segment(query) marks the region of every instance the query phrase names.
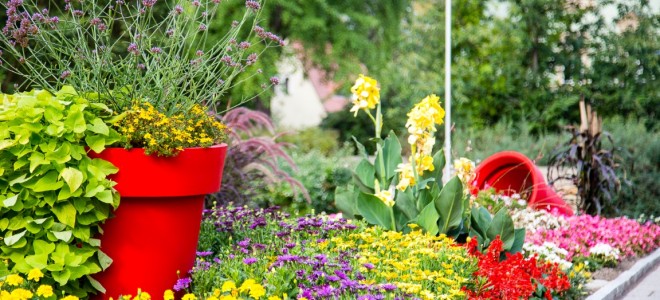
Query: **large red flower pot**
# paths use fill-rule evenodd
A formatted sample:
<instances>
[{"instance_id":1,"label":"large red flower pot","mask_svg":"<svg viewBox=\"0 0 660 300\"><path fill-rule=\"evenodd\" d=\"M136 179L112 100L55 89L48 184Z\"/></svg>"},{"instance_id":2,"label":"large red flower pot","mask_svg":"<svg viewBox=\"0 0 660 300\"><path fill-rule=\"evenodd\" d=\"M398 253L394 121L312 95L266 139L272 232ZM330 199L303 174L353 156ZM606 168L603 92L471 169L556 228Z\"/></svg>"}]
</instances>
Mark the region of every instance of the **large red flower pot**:
<instances>
[{"instance_id":1,"label":"large red flower pot","mask_svg":"<svg viewBox=\"0 0 660 300\"><path fill-rule=\"evenodd\" d=\"M535 208L550 210L555 209L560 213L566 215L573 215L573 210L545 181L543 175L533 162L523 154L513 151L504 151L495 154L489 157L479 164L475 170L476 175L475 186L478 189L482 189L493 188L499 192L508 195L516 193L526 195L528 200L528 205Z\"/></svg>"},{"instance_id":2,"label":"large red flower pot","mask_svg":"<svg viewBox=\"0 0 660 300\"><path fill-rule=\"evenodd\" d=\"M223 168L227 145L223 144L205 148L187 148L175 157L159 157L145 155L143 149L108 148L98 154L92 152L90 156L106 160L118 167L119 172L110 178L118 183L115 187L121 197L121 202L113 216L102 225L101 250L113 259L113 263L104 271L94 277L107 289L102 299L137 293L138 288L149 293L156 299L162 298L163 292L168 289L172 289L180 275L182 277L192 268L195 259L205 195L216 192L220 189Z\"/></svg>"}]
</instances>

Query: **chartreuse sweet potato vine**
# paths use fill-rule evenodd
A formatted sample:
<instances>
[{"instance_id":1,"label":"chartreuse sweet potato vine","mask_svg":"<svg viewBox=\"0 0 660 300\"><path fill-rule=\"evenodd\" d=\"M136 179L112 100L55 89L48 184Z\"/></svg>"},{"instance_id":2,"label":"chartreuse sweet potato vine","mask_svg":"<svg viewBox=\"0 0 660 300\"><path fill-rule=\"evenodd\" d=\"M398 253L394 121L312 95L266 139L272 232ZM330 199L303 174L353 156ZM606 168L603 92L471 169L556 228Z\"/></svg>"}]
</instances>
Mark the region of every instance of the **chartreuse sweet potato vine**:
<instances>
[{"instance_id":1,"label":"chartreuse sweet potato vine","mask_svg":"<svg viewBox=\"0 0 660 300\"><path fill-rule=\"evenodd\" d=\"M99 272L110 264L111 260L99 250L100 241L96 238L101 230L99 226L119 204L119 195L112 190L114 183L105 177L118 171L113 165L100 159L90 159L86 154L86 147L98 151L120 139L120 135L107 124L113 122L113 112L102 104L89 102L70 87L65 87L54 95L41 90L11 95L1 94L0 125L0 259L9 265L0 264L0 278L11 272L25 275L38 270L44 273L41 283L57 286L66 293L84 297L90 292L104 289L89 276Z\"/></svg>"}]
</instances>

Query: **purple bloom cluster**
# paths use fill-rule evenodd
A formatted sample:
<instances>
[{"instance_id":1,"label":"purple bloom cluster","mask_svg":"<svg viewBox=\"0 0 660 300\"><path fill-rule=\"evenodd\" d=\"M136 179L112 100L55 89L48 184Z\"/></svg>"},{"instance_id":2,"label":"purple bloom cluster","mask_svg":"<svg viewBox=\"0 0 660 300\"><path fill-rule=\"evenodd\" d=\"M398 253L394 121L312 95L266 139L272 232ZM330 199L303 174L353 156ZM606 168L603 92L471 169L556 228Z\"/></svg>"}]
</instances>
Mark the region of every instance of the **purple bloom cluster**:
<instances>
[{"instance_id":1,"label":"purple bloom cluster","mask_svg":"<svg viewBox=\"0 0 660 300\"><path fill-rule=\"evenodd\" d=\"M260 3L256 1L252 0L247 0L245 4L246 6L247 7L255 11L259 10L261 7Z\"/></svg>"},{"instance_id":2,"label":"purple bloom cluster","mask_svg":"<svg viewBox=\"0 0 660 300\"><path fill-rule=\"evenodd\" d=\"M255 26L254 31L258 34L256 35L265 40L270 40L278 44L283 46L284 42L280 37L275 34L271 32L266 31L266 30L259 26Z\"/></svg>"},{"instance_id":3,"label":"purple bloom cluster","mask_svg":"<svg viewBox=\"0 0 660 300\"><path fill-rule=\"evenodd\" d=\"M334 299L347 295L354 295L359 299L384 299L387 294L395 292L397 286L386 283L366 284L361 282L367 278L360 272L359 268L373 269L374 265L357 263L355 251L350 250L328 253L320 253L309 246L325 243L329 243L329 239L341 233L354 232L358 227L344 219L330 220L321 217L309 215L289 220L289 215L278 211L276 207L258 210L239 207L240 208L220 208L205 212L206 222L213 222L218 234L227 235L234 242L221 249L216 249L218 254L210 268L215 268L211 273L216 274L225 268L235 272L237 268L252 274L285 272L295 277L297 283L290 292L309 299ZM209 252L199 252L200 259L193 273L193 279L208 270ZM259 257L274 257L273 259L259 259Z\"/></svg>"}]
</instances>

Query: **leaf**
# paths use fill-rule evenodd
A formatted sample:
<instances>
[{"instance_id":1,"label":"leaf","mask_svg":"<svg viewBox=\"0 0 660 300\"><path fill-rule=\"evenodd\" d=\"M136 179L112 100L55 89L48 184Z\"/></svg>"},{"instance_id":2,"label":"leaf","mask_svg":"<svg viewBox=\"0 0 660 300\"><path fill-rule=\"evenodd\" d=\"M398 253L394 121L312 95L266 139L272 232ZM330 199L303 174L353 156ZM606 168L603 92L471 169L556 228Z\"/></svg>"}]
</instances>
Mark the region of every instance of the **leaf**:
<instances>
[{"instance_id":1,"label":"leaf","mask_svg":"<svg viewBox=\"0 0 660 300\"><path fill-rule=\"evenodd\" d=\"M434 169L431 173L432 178L434 178L437 184L441 187L442 185L443 169L446 163L444 153L442 149L436 152L433 156L433 161Z\"/></svg>"},{"instance_id":2,"label":"leaf","mask_svg":"<svg viewBox=\"0 0 660 300\"><path fill-rule=\"evenodd\" d=\"M96 280L92 277L88 275L86 277L87 279L94 288L98 291L102 293L106 293L106 289L103 287L101 283Z\"/></svg>"},{"instance_id":3,"label":"leaf","mask_svg":"<svg viewBox=\"0 0 660 300\"><path fill-rule=\"evenodd\" d=\"M102 119L98 118L94 118L96 119L93 119L90 125L87 125L87 129L92 132L106 136L109 134L109 127L104 123Z\"/></svg>"},{"instance_id":4,"label":"leaf","mask_svg":"<svg viewBox=\"0 0 660 300\"><path fill-rule=\"evenodd\" d=\"M52 243L41 240L35 240L33 243L34 250L36 254L48 254L52 253L55 249L55 245Z\"/></svg>"},{"instance_id":5,"label":"leaf","mask_svg":"<svg viewBox=\"0 0 660 300\"><path fill-rule=\"evenodd\" d=\"M440 216L440 221L439 228L441 233L445 233L450 229L460 225L463 217L463 187L458 177L453 177L443 188L438 196L434 201L435 206Z\"/></svg>"},{"instance_id":6,"label":"leaf","mask_svg":"<svg viewBox=\"0 0 660 300\"><path fill-rule=\"evenodd\" d=\"M409 221L417 217L418 211L415 205L414 201L412 197L412 193L407 190L405 192L397 191L395 198L395 204L394 208L399 210L406 216Z\"/></svg>"},{"instance_id":7,"label":"leaf","mask_svg":"<svg viewBox=\"0 0 660 300\"><path fill-rule=\"evenodd\" d=\"M32 174L36 168L41 165L45 164L49 164L51 162L48 160L46 160L44 154L37 152L33 152L28 159L30 162L29 170Z\"/></svg>"},{"instance_id":8,"label":"leaf","mask_svg":"<svg viewBox=\"0 0 660 300\"><path fill-rule=\"evenodd\" d=\"M520 252L522 250L525 238L526 231L525 228L514 229L514 243L513 243L509 252L513 254Z\"/></svg>"},{"instance_id":9,"label":"leaf","mask_svg":"<svg viewBox=\"0 0 660 300\"><path fill-rule=\"evenodd\" d=\"M368 193L374 193L374 183L375 179L374 174L375 173L373 165L367 160L363 158L360 162L353 173L353 177L354 181L361 191Z\"/></svg>"},{"instance_id":10,"label":"leaf","mask_svg":"<svg viewBox=\"0 0 660 300\"><path fill-rule=\"evenodd\" d=\"M391 230L395 224L392 224L391 208L384 204L380 199L373 195L360 192L357 201L357 207L358 211L369 223L383 227L383 228Z\"/></svg>"},{"instance_id":11,"label":"leaf","mask_svg":"<svg viewBox=\"0 0 660 300\"><path fill-rule=\"evenodd\" d=\"M74 228L76 223L76 210L74 206L70 203L57 203L52 210L60 223L67 225L72 228Z\"/></svg>"},{"instance_id":12,"label":"leaf","mask_svg":"<svg viewBox=\"0 0 660 300\"><path fill-rule=\"evenodd\" d=\"M98 153L102 152L105 148L106 144L105 138L103 136L95 135L88 135L85 137L85 141L88 147L89 146L94 152Z\"/></svg>"},{"instance_id":13,"label":"leaf","mask_svg":"<svg viewBox=\"0 0 660 300\"><path fill-rule=\"evenodd\" d=\"M0 140L0 150L5 150L3 149L9 148L15 145L16 143L16 141L12 140Z\"/></svg>"},{"instance_id":14,"label":"leaf","mask_svg":"<svg viewBox=\"0 0 660 300\"><path fill-rule=\"evenodd\" d=\"M501 208L495 215L490 226L487 231L487 235L489 239L494 240L496 236L500 235L500 238L504 244L503 249L506 250L510 250L514 242L515 237L514 226L513 221L509 215L506 208Z\"/></svg>"},{"instance_id":15,"label":"leaf","mask_svg":"<svg viewBox=\"0 0 660 300\"><path fill-rule=\"evenodd\" d=\"M117 173L118 172L118 168L116 167L111 163L107 161L100 159L93 159L90 163L90 167L95 167L94 168L94 172L92 174L99 180L104 180L106 176ZM91 172L91 168L90 169Z\"/></svg>"},{"instance_id":16,"label":"leaf","mask_svg":"<svg viewBox=\"0 0 660 300\"><path fill-rule=\"evenodd\" d=\"M72 237L72 231L68 230L66 231L52 231L53 234L57 239L67 243L69 243Z\"/></svg>"},{"instance_id":17,"label":"leaf","mask_svg":"<svg viewBox=\"0 0 660 300\"><path fill-rule=\"evenodd\" d=\"M39 179L36 183L32 185L33 192L40 192L51 191L59 189L65 184L61 181L58 181L58 174L56 170L51 170L45 175Z\"/></svg>"},{"instance_id":18,"label":"leaf","mask_svg":"<svg viewBox=\"0 0 660 300\"><path fill-rule=\"evenodd\" d=\"M113 260L106 254L103 251L99 250L98 249L97 254L98 259L101 267L104 271L112 264Z\"/></svg>"},{"instance_id":19,"label":"leaf","mask_svg":"<svg viewBox=\"0 0 660 300\"><path fill-rule=\"evenodd\" d=\"M5 218L1 219L0 220L0 231L5 231L7 228L9 224L9 219Z\"/></svg>"},{"instance_id":20,"label":"leaf","mask_svg":"<svg viewBox=\"0 0 660 300\"><path fill-rule=\"evenodd\" d=\"M48 254L37 254L33 255L30 255L25 257L25 262L31 266L32 268L43 269L47 267L48 265Z\"/></svg>"},{"instance_id":21,"label":"leaf","mask_svg":"<svg viewBox=\"0 0 660 300\"><path fill-rule=\"evenodd\" d=\"M111 204L113 204L113 196L111 191L109 190L104 190L104 191L97 193L95 197L100 201L104 203Z\"/></svg>"},{"instance_id":22,"label":"leaf","mask_svg":"<svg viewBox=\"0 0 660 300\"><path fill-rule=\"evenodd\" d=\"M71 105L70 112L66 118L64 122L65 127L68 131L72 131L75 133L83 133L87 129L83 113L82 107L79 105Z\"/></svg>"},{"instance_id":23,"label":"leaf","mask_svg":"<svg viewBox=\"0 0 660 300\"><path fill-rule=\"evenodd\" d=\"M71 270L70 272L69 268L65 268L61 271L57 271L51 272L53 279L54 280L58 283L63 286L68 282L71 275Z\"/></svg>"},{"instance_id":24,"label":"leaf","mask_svg":"<svg viewBox=\"0 0 660 300\"><path fill-rule=\"evenodd\" d=\"M401 150L401 146L398 139L392 130L384 141L381 149L379 146L379 150L376 155L376 165L375 167L378 178L384 178L386 182L380 183L387 187L390 181L396 174L395 169L402 163Z\"/></svg>"},{"instance_id":25,"label":"leaf","mask_svg":"<svg viewBox=\"0 0 660 300\"><path fill-rule=\"evenodd\" d=\"M361 144L353 135L352 138L354 141L358 150L358 153L364 158L362 159L368 160L368 154L363 144Z\"/></svg>"},{"instance_id":26,"label":"leaf","mask_svg":"<svg viewBox=\"0 0 660 300\"><path fill-rule=\"evenodd\" d=\"M439 233L438 221L440 217L433 203L429 203L420 213L417 218L415 222L417 224L421 227L428 233L434 236Z\"/></svg>"},{"instance_id":27,"label":"leaf","mask_svg":"<svg viewBox=\"0 0 660 300\"><path fill-rule=\"evenodd\" d=\"M335 205L339 211L343 212L343 217L349 219L353 218L357 212L356 202L357 196L352 190L347 187L342 186L338 186L335 190Z\"/></svg>"},{"instance_id":28,"label":"leaf","mask_svg":"<svg viewBox=\"0 0 660 300\"><path fill-rule=\"evenodd\" d=\"M472 229L478 232L480 236L485 237L488 229L492 221L492 218L488 210L483 207L473 207L471 211L471 225Z\"/></svg>"},{"instance_id":29,"label":"leaf","mask_svg":"<svg viewBox=\"0 0 660 300\"><path fill-rule=\"evenodd\" d=\"M71 160L71 155L70 157L71 151L71 147L69 143L62 143L61 146L54 151L52 152L47 153L46 152L45 159L49 161L54 161L60 164L63 164Z\"/></svg>"},{"instance_id":30,"label":"leaf","mask_svg":"<svg viewBox=\"0 0 660 300\"><path fill-rule=\"evenodd\" d=\"M3 206L9 208L15 205L17 201L19 195L18 194L11 197L7 198L4 200L3 201Z\"/></svg>"},{"instance_id":31,"label":"leaf","mask_svg":"<svg viewBox=\"0 0 660 300\"><path fill-rule=\"evenodd\" d=\"M83 181L83 176L82 172L74 168L68 167L70 168L66 168L61 171L60 175L64 180L67 184L71 192L75 192L81 185Z\"/></svg>"},{"instance_id":32,"label":"leaf","mask_svg":"<svg viewBox=\"0 0 660 300\"><path fill-rule=\"evenodd\" d=\"M22 232L8 236L5 237L4 242L6 246L10 246L14 245L26 234L27 230L23 230Z\"/></svg>"}]
</instances>

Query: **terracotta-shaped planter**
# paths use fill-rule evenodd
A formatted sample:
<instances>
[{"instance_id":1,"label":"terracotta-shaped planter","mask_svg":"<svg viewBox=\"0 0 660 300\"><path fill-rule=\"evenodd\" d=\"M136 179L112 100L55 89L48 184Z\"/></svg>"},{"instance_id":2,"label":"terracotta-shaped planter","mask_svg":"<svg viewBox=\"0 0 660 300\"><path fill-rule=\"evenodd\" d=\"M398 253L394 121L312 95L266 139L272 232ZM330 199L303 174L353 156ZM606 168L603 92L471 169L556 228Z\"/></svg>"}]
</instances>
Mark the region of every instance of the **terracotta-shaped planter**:
<instances>
[{"instance_id":1,"label":"terracotta-shaped planter","mask_svg":"<svg viewBox=\"0 0 660 300\"><path fill-rule=\"evenodd\" d=\"M175 157L159 157L145 155L143 149L109 148L98 154L92 152L90 156L107 160L114 164L120 170L110 178L117 182L116 188L121 197L120 205L111 219L107 220L102 227L104 232L101 238L101 250L113 259L113 263L104 271L94 277L107 289L103 299L112 297L116 299L119 295L136 294L138 288L149 293L156 299L161 298L165 289L171 289L179 277L177 271L183 277L192 267L195 259L205 195L216 192L220 189L222 175L227 148L226 143L206 148L187 148Z\"/></svg>"},{"instance_id":2,"label":"terracotta-shaped planter","mask_svg":"<svg viewBox=\"0 0 660 300\"><path fill-rule=\"evenodd\" d=\"M531 160L521 153L513 151L504 151L492 155L479 164L475 170L476 176L475 183L476 189L485 189L490 187L494 188L499 192L509 195L516 193L520 194L527 193L529 206L539 209L543 209L548 210L555 209L560 213L564 215L573 215L573 210L545 181L541 172Z\"/></svg>"}]
</instances>

